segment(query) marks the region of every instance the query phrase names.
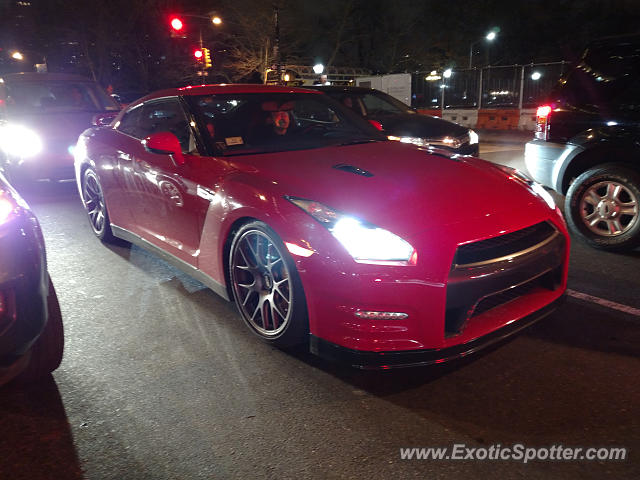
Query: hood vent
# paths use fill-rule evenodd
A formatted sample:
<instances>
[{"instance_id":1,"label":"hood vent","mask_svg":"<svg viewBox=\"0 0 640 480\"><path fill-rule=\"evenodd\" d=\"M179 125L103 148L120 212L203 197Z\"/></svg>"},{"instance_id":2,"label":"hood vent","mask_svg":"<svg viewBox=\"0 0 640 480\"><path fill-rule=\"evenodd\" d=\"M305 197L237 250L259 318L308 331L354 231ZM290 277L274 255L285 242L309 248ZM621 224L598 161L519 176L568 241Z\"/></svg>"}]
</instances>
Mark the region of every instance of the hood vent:
<instances>
[{"instance_id":1,"label":"hood vent","mask_svg":"<svg viewBox=\"0 0 640 480\"><path fill-rule=\"evenodd\" d=\"M375 176L371 172L352 165L346 164L336 164L332 168L354 174L359 175L366 177L370 177Z\"/></svg>"}]
</instances>

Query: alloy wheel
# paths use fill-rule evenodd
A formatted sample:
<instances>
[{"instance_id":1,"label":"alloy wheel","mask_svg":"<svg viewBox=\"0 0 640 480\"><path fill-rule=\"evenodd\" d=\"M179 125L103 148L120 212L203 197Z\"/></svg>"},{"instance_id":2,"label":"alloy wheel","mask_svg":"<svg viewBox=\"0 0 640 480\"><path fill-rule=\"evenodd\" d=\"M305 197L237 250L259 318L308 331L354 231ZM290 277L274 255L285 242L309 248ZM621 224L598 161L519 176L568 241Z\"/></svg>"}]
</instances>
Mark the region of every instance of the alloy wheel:
<instances>
[{"instance_id":1,"label":"alloy wheel","mask_svg":"<svg viewBox=\"0 0 640 480\"><path fill-rule=\"evenodd\" d=\"M97 234L101 234L104 230L105 226L106 210L103 193L99 181L93 172L88 172L85 177L85 180L83 186L83 198L85 207L92 227Z\"/></svg>"},{"instance_id":2,"label":"alloy wheel","mask_svg":"<svg viewBox=\"0 0 640 480\"><path fill-rule=\"evenodd\" d=\"M265 337L272 338L277 336L286 329L291 320L293 309L292 293L293 289L291 275L281 252L272 239L264 232L257 230L248 230L235 242L231 260L233 287L239 309L245 320L256 332Z\"/></svg>"},{"instance_id":3,"label":"alloy wheel","mask_svg":"<svg viewBox=\"0 0 640 480\"><path fill-rule=\"evenodd\" d=\"M583 194L580 204L580 217L588 229L595 234L608 237L621 235L630 230L638 220L638 200L631 190L621 183L613 181L601 181L590 186Z\"/></svg>"}]
</instances>

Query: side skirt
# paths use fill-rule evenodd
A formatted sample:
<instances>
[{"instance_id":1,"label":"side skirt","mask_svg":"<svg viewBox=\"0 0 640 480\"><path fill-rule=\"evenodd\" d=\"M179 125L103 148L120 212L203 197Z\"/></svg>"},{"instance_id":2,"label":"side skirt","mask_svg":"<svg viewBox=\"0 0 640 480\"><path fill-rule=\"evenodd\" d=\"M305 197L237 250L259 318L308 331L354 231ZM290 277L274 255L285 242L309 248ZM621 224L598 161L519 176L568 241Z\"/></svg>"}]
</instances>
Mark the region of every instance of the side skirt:
<instances>
[{"instance_id":1,"label":"side skirt","mask_svg":"<svg viewBox=\"0 0 640 480\"><path fill-rule=\"evenodd\" d=\"M139 236L127 230L112 224L111 228L114 235L115 236L138 246L151 252L163 260L184 272L205 285L227 301L231 301L225 286L191 265L176 257L168 253Z\"/></svg>"}]
</instances>

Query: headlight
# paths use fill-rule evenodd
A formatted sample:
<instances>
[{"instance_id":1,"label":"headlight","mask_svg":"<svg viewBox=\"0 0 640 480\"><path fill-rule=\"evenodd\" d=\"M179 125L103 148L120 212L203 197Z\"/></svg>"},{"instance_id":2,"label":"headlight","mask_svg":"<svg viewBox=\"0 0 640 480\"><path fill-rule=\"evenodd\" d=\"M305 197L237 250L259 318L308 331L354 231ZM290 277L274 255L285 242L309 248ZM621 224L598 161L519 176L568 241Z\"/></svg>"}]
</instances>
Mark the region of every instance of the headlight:
<instances>
[{"instance_id":1,"label":"headlight","mask_svg":"<svg viewBox=\"0 0 640 480\"><path fill-rule=\"evenodd\" d=\"M405 265L415 265L417 258L417 253L411 245L403 239L389 231L370 224L348 215L340 213L318 202L290 197L286 198L305 211L326 227L348 252L356 262L363 263Z\"/></svg>"},{"instance_id":2,"label":"headlight","mask_svg":"<svg viewBox=\"0 0 640 480\"><path fill-rule=\"evenodd\" d=\"M38 135L33 131L23 126L17 125L5 125L0 127L0 148L10 155L21 157L30 157L35 155L42 150L42 142Z\"/></svg>"},{"instance_id":3,"label":"headlight","mask_svg":"<svg viewBox=\"0 0 640 480\"><path fill-rule=\"evenodd\" d=\"M457 138L447 136L440 138L435 139L431 138L411 137L405 136L401 137L395 136L388 136L388 140L398 141L402 143L410 143L419 146L427 146L442 147L442 146L455 149L459 148L463 143Z\"/></svg>"},{"instance_id":4,"label":"headlight","mask_svg":"<svg viewBox=\"0 0 640 480\"><path fill-rule=\"evenodd\" d=\"M470 128L468 132L469 138L469 142L471 145L476 144L479 142L479 137L477 133L473 130L471 129Z\"/></svg>"},{"instance_id":5,"label":"headlight","mask_svg":"<svg viewBox=\"0 0 640 480\"><path fill-rule=\"evenodd\" d=\"M556 209L555 201L548 191L540 184L536 182L525 173L511 167L496 164L494 165L508 175L510 179L520 182L526 186L535 194L545 201L552 210Z\"/></svg>"}]
</instances>

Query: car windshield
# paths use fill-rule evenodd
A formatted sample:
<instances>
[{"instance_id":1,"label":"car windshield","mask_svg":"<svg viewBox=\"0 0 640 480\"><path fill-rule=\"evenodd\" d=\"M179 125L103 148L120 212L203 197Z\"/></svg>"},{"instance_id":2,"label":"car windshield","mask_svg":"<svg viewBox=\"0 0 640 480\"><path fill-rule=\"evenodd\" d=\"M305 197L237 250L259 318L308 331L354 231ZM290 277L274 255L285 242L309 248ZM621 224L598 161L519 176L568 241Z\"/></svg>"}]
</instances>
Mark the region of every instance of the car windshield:
<instances>
[{"instance_id":1,"label":"car windshield","mask_svg":"<svg viewBox=\"0 0 640 480\"><path fill-rule=\"evenodd\" d=\"M324 95L310 94L255 93L198 96L189 98L200 122L204 124L200 130L214 143L216 150L224 155L270 152L316 148L327 146L361 143L386 139L370 125L359 117Z\"/></svg>"},{"instance_id":2,"label":"car windshield","mask_svg":"<svg viewBox=\"0 0 640 480\"><path fill-rule=\"evenodd\" d=\"M96 85L88 82L66 82L35 82L15 83L7 85L7 93L6 104L8 112L23 113L52 113L114 111L120 110L118 104Z\"/></svg>"}]
</instances>

